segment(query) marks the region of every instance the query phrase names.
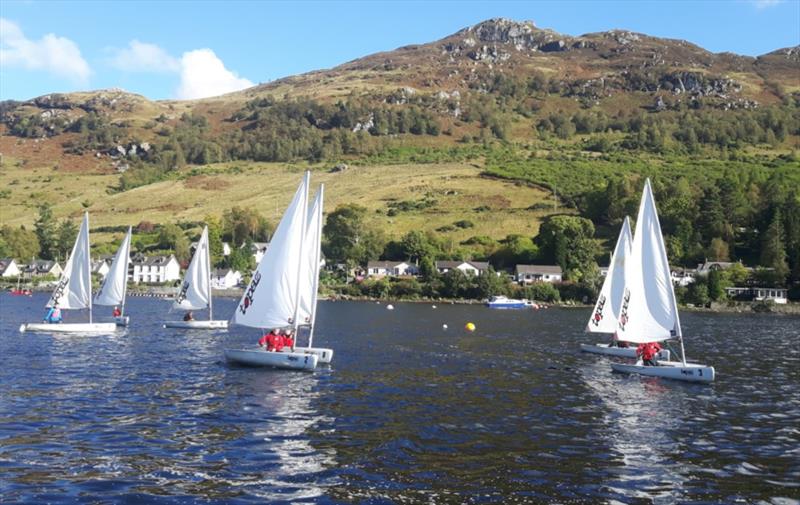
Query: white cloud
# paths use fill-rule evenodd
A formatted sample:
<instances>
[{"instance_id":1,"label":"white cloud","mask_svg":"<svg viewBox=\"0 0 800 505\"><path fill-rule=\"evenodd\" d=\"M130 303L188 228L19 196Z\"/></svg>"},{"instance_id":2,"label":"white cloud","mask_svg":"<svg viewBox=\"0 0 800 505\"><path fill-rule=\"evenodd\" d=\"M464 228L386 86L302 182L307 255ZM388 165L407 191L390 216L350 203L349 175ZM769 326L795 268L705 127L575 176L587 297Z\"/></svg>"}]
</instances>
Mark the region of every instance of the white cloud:
<instances>
[{"instance_id":1,"label":"white cloud","mask_svg":"<svg viewBox=\"0 0 800 505\"><path fill-rule=\"evenodd\" d=\"M181 82L177 91L177 99L195 99L215 96L244 89L254 85L250 80L240 77L235 73L225 68L224 64L211 49L199 49L184 53L181 59Z\"/></svg>"},{"instance_id":2,"label":"white cloud","mask_svg":"<svg viewBox=\"0 0 800 505\"><path fill-rule=\"evenodd\" d=\"M775 6L781 4L784 0L752 0L752 2L756 7L758 9L763 9Z\"/></svg>"},{"instance_id":3,"label":"white cloud","mask_svg":"<svg viewBox=\"0 0 800 505\"><path fill-rule=\"evenodd\" d=\"M178 73L181 67L179 60L169 55L165 50L154 44L144 43L134 39L129 44L127 48L117 50L111 61L111 66L127 72Z\"/></svg>"},{"instance_id":4,"label":"white cloud","mask_svg":"<svg viewBox=\"0 0 800 505\"><path fill-rule=\"evenodd\" d=\"M69 39L52 34L48 34L37 41L28 39L16 23L0 17L0 67L20 67L32 70L44 70L60 77L64 77L79 85L86 85L92 72L90 66L83 58L77 45Z\"/></svg>"}]
</instances>

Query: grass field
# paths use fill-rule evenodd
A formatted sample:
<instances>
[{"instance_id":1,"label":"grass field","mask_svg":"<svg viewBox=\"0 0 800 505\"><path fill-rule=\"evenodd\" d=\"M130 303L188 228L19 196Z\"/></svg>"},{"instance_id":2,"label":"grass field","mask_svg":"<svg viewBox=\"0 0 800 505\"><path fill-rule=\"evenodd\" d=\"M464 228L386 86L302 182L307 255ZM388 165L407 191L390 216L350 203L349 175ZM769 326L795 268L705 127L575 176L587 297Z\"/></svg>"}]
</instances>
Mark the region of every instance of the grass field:
<instances>
[{"instance_id":1,"label":"grass field","mask_svg":"<svg viewBox=\"0 0 800 505\"><path fill-rule=\"evenodd\" d=\"M159 223L202 220L206 215L219 215L233 206L249 208L276 223L292 196L305 168L311 168L313 192L320 182L326 185L325 209L328 213L341 204L356 203L369 209L369 220L383 229L389 237L398 238L411 229L432 230L450 226L451 230L441 232L456 243L474 235L487 235L498 239L512 233L534 236L543 217L553 212L549 194L534 186L480 176L483 168L474 163L438 163L353 166L343 172L329 173L329 165L310 167L280 163L225 163L184 170L175 178L120 193L113 192L119 176L111 174L75 174L48 167L32 168L6 156L0 168L0 186L6 189L0 200L2 224L31 226L36 219L38 202L50 201L57 219L68 217L77 221L84 209L90 211L91 227L127 225L135 225L141 221ZM464 220L471 222L473 227L460 228L452 224ZM112 240L112 236L97 235L94 240ZM388 215L393 206L396 215ZM528 209L538 203L537 210Z\"/></svg>"}]
</instances>

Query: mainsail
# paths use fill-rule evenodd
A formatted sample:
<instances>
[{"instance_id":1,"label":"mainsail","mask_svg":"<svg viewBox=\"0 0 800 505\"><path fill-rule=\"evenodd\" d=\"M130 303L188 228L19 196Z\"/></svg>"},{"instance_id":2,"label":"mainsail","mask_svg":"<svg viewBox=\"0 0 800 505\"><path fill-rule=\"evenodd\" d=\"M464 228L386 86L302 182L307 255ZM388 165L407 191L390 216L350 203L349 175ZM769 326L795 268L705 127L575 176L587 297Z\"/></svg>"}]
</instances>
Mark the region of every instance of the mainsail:
<instances>
[{"instance_id":1,"label":"mainsail","mask_svg":"<svg viewBox=\"0 0 800 505\"><path fill-rule=\"evenodd\" d=\"M301 257L300 304L298 321L301 325L313 323L316 308L321 258L321 247L323 208L323 198L324 186L321 185L309 212L304 243L304 252Z\"/></svg>"},{"instance_id":2,"label":"mainsail","mask_svg":"<svg viewBox=\"0 0 800 505\"><path fill-rule=\"evenodd\" d=\"M91 285L89 232L88 211L84 216L79 232L65 268L57 285L46 307L56 306L62 309L78 309L91 308Z\"/></svg>"},{"instance_id":3,"label":"mainsail","mask_svg":"<svg viewBox=\"0 0 800 505\"><path fill-rule=\"evenodd\" d=\"M173 308L187 310L200 310L210 307L211 291L210 281L211 279L208 234L208 226L204 228L193 257L185 274L183 282L173 304Z\"/></svg>"},{"instance_id":4,"label":"mainsail","mask_svg":"<svg viewBox=\"0 0 800 505\"><path fill-rule=\"evenodd\" d=\"M585 330L591 332L613 333L617 332L618 320L625 288L625 266L629 255L632 239L630 228L629 218L626 216L622 226L609 268L593 312Z\"/></svg>"},{"instance_id":5,"label":"mainsail","mask_svg":"<svg viewBox=\"0 0 800 505\"><path fill-rule=\"evenodd\" d=\"M124 304L127 284L128 270L130 259L131 229L130 227L114 258L110 269L100 289L94 299L94 303L100 305L120 305Z\"/></svg>"},{"instance_id":6,"label":"mainsail","mask_svg":"<svg viewBox=\"0 0 800 505\"><path fill-rule=\"evenodd\" d=\"M626 263L625 280L626 285L619 317L619 325L617 332L619 340L637 343L660 341L681 336L680 321L663 238L649 179L645 183L642 199L640 205L629 259Z\"/></svg>"},{"instance_id":7,"label":"mainsail","mask_svg":"<svg viewBox=\"0 0 800 505\"><path fill-rule=\"evenodd\" d=\"M299 294L300 260L304 251L303 244L307 226L309 172L307 172L282 218L262 259L235 311L232 323L259 328L274 328L295 325L295 318L301 313L297 309Z\"/></svg>"}]
</instances>

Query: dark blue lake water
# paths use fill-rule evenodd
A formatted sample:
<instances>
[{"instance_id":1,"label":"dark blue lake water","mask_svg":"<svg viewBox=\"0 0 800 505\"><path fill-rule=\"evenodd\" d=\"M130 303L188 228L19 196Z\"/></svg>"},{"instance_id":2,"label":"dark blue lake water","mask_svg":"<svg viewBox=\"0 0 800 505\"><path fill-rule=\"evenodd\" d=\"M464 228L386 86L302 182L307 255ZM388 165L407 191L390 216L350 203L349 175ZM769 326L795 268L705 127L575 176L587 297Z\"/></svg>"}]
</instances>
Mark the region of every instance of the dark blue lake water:
<instances>
[{"instance_id":1,"label":"dark blue lake water","mask_svg":"<svg viewBox=\"0 0 800 505\"><path fill-rule=\"evenodd\" d=\"M165 299L130 298L131 327L112 336L70 337L17 332L20 323L40 320L47 295L15 297L0 293L0 502L19 503L282 503L748 503L797 504L800 493L800 317L688 313L682 316L688 357L716 366L718 380L710 386L611 373L608 359L577 352L579 343L597 340L582 333L590 310L500 311L471 306L396 303L393 312L376 303L320 302L316 345L335 348L334 363L309 373L234 367L223 362L225 346L256 343L257 332L246 329L215 333L162 330L160 321L176 318ZM215 302L215 314L222 317L232 314L234 299ZM469 320L478 326L473 334L462 329Z\"/></svg>"}]
</instances>

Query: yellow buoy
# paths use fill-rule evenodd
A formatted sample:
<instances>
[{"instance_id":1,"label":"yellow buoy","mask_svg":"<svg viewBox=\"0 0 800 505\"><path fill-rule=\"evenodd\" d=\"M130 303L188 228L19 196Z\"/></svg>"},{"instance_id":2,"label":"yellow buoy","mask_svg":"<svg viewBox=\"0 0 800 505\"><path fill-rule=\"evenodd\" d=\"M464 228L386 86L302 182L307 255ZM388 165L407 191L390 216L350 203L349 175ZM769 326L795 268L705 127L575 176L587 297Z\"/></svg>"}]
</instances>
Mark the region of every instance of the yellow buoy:
<instances>
[{"instance_id":1,"label":"yellow buoy","mask_svg":"<svg viewBox=\"0 0 800 505\"><path fill-rule=\"evenodd\" d=\"M468 322L465 326L465 328L466 330L471 332L475 331L476 327L474 323L470 322Z\"/></svg>"}]
</instances>

